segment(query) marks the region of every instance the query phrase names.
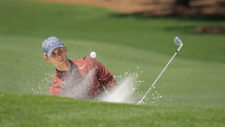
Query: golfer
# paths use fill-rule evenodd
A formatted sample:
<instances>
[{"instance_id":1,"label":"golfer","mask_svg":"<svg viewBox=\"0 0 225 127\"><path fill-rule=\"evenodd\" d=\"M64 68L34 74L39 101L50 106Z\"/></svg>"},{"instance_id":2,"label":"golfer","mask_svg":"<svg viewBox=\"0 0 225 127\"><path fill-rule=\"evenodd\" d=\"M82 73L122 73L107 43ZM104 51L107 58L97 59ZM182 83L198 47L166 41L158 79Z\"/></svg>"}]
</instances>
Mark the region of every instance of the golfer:
<instances>
[{"instance_id":1,"label":"golfer","mask_svg":"<svg viewBox=\"0 0 225 127\"><path fill-rule=\"evenodd\" d=\"M48 38L44 40L42 44L42 48L44 53L44 59L49 62L52 63L56 70L54 78L49 89L50 95L66 97L80 98L91 99L95 99L104 95L105 91L111 91L116 89L118 85L114 79L113 75L108 71L104 65L95 59L88 56L77 60L73 60L73 61L67 58L66 49L67 51L66 46L64 46L61 40L55 37L48 37Z\"/></svg>"}]
</instances>

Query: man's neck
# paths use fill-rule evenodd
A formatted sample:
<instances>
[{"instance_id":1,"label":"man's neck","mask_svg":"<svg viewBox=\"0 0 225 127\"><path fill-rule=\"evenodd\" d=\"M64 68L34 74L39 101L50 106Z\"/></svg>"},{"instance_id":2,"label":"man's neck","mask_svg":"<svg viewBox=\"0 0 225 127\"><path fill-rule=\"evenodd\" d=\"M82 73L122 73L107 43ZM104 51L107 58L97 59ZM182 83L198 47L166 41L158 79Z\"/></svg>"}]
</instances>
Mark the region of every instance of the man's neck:
<instances>
[{"instance_id":1,"label":"man's neck","mask_svg":"<svg viewBox=\"0 0 225 127\"><path fill-rule=\"evenodd\" d=\"M70 71L71 69L71 64L69 60L67 59L66 63L63 65L56 67L57 70L62 71Z\"/></svg>"}]
</instances>

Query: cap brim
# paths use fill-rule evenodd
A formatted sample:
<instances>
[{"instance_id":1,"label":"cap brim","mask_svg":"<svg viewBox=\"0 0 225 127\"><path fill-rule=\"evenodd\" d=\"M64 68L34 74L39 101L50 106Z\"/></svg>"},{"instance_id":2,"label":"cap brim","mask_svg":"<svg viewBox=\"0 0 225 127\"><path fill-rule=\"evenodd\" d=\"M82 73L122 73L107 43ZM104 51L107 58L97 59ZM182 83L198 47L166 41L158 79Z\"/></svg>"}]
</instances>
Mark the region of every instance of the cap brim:
<instances>
[{"instance_id":1,"label":"cap brim","mask_svg":"<svg viewBox=\"0 0 225 127\"><path fill-rule=\"evenodd\" d=\"M53 47L52 47L47 54L48 57L50 57L54 49L59 48L63 48L65 46L63 45L57 45Z\"/></svg>"}]
</instances>

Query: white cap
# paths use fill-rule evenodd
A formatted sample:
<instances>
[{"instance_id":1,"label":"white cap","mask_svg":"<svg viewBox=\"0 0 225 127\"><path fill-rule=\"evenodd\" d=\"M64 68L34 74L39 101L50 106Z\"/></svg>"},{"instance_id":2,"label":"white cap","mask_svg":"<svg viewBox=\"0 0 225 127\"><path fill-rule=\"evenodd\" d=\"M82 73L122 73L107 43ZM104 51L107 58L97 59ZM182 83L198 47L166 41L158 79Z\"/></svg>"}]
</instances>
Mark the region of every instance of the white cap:
<instances>
[{"instance_id":1,"label":"white cap","mask_svg":"<svg viewBox=\"0 0 225 127\"><path fill-rule=\"evenodd\" d=\"M42 45L42 49L45 55L48 55L46 56L50 57L52 52L55 48L64 47L64 46L61 40L56 37L49 37L43 41Z\"/></svg>"}]
</instances>

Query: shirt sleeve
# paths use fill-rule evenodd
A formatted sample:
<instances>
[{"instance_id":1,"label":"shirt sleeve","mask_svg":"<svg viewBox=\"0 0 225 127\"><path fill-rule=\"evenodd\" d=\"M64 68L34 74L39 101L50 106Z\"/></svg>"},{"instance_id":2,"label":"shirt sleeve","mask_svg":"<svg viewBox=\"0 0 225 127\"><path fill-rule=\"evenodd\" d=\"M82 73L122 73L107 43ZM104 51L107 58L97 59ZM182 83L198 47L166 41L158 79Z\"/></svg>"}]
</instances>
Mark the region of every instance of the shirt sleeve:
<instances>
[{"instance_id":1,"label":"shirt sleeve","mask_svg":"<svg viewBox=\"0 0 225 127\"><path fill-rule=\"evenodd\" d=\"M97 76L100 83L108 90L114 90L118 88L118 85L112 74L110 73L104 65L95 59L93 58L91 58L93 62L97 68L96 67L97 71Z\"/></svg>"},{"instance_id":2,"label":"shirt sleeve","mask_svg":"<svg viewBox=\"0 0 225 127\"><path fill-rule=\"evenodd\" d=\"M49 90L49 94L55 96L62 96L63 95L65 90L65 86L63 85L62 81L55 77L51 84L51 86Z\"/></svg>"}]
</instances>

